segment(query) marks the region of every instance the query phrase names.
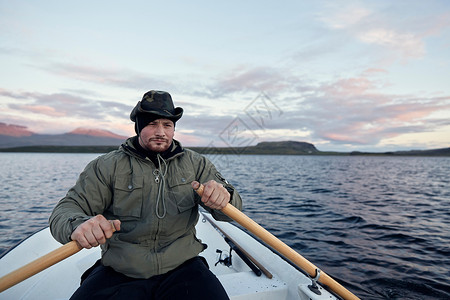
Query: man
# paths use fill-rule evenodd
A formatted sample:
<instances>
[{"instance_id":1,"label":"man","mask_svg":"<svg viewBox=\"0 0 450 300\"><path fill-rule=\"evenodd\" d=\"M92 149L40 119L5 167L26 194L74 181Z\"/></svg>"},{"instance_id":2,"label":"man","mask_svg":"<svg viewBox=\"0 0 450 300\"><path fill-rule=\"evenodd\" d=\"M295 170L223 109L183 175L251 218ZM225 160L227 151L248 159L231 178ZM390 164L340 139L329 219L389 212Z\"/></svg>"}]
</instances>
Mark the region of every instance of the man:
<instances>
[{"instance_id":1,"label":"man","mask_svg":"<svg viewBox=\"0 0 450 300\"><path fill-rule=\"evenodd\" d=\"M218 220L230 220L219 210L230 203L241 210L242 202L237 191L226 181L209 160L197 153L183 148L179 142L173 139L176 123L184 113L181 107L174 108L171 96L166 92L152 90L146 93L130 114L130 119L135 122L136 136L130 138L117 150L101 156L88 164L75 185L55 207L49 221L52 234L62 244L75 239L84 249L101 245L102 258L83 275L81 285L71 299L228 299L227 295L217 278L209 270L205 260L197 255L207 247L195 237L195 225L198 219L198 205L204 206ZM202 198L193 191L201 183L205 186Z\"/></svg>"}]
</instances>

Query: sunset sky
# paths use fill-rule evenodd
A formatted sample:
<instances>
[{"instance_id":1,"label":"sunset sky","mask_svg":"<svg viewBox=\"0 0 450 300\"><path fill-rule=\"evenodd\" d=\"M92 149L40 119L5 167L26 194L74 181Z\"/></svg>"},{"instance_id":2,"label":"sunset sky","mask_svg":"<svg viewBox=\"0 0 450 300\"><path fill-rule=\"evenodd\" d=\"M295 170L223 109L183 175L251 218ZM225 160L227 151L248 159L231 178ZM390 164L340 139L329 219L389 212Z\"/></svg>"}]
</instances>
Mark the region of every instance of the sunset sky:
<instances>
[{"instance_id":1,"label":"sunset sky","mask_svg":"<svg viewBox=\"0 0 450 300\"><path fill-rule=\"evenodd\" d=\"M352 151L381 151L442 148L450 146L450 1L164 1L31 1L0 1L0 122L25 126L35 133L56 134L68 132L80 127L97 128L128 136L134 135L133 123L129 119L129 113L145 92L152 89L170 91L176 105L184 108L184 116L177 124L175 137L187 146L245 146L264 141L296 140L313 143L319 150Z\"/></svg>"}]
</instances>

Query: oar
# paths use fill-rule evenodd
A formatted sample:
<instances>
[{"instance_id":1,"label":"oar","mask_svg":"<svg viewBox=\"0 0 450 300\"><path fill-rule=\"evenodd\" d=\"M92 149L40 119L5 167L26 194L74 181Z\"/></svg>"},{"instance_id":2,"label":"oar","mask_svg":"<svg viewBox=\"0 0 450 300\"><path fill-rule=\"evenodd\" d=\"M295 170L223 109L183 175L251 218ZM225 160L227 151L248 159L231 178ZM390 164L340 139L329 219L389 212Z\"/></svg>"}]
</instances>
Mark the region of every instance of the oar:
<instances>
[{"instance_id":1,"label":"oar","mask_svg":"<svg viewBox=\"0 0 450 300\"><path fill-rule=\"evenodd\" d=\"M41 257L40 257L20 268L15 270L0 278L0 293L9 288L40 272L57 263L75 254L83 249L76 241L72 241L60 247ZM116 230L112 221L110 221L113 228L113 232L117 231Z\"/></svg>"},{"instance_id":2,"label":"oar","mask_svg":"<svg viewBox=\"0 0 450 300\"><path fill-rule=\"evenodd\" d=\"M311 277L315 277L318 269L317 267L291 248L254 221L236 208L230 204L227 204L221 211L229 217L244 227L280 253L299 267L308 273ZM320 276L318 280L321 283L327 286L338 295L345 299L360 299L324 272L320 270ZM196 191L201 197L203 193L204 186L200 184L200 185Z\"/></svg>"},{"instance_id":3,"label":"oar","mask_svg":"<svg viewBox=\"0 0 450 300\"><path fill-rule=\"evenodd\" d=\"M65 259L81 250L82 248L77 242L72 241L43 256L12 272L0 278L0 293L7 289L34 275L59 262Z\"/></svg>"}]
</instances>

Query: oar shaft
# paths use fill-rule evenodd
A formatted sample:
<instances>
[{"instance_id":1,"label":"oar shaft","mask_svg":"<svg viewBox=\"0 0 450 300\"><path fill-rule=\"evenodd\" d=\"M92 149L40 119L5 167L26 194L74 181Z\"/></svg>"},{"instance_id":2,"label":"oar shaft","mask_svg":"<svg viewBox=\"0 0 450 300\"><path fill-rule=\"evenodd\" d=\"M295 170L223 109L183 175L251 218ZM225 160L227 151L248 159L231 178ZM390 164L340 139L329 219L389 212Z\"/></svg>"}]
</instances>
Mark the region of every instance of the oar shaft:
<instances>
[{"instance_id":1,"label":"oar shaft","mask_svg":"<svg viewBox=\"0 0 450 300\"><path fill-rule=\"evenodd\" d=\"M317 267L291 248L254 221L232 205L228 203L221 211L258 237L274 249L305 271L312 277L316 276ZM320 272L319 282L331 288L338 295L345 299L360 299L324 272ZM200 185L196 191L202 197L204 186Z\"/></svg>"},{"instance_id":2,"label":"oar shaft","mask_svg":"<svg viewBox=\"0 0 450 300\"><path fill-rule=\"evenodd\" d=\"M34 275L63 260L69 257L83 249L84 248L75 241L72 241L35 260L20 268L15 270L0 278L0 293L9 288ZM116 232L116 228L112 219L110 221L112 228L112 233Z\"/></svg>"},{"instance_id":3,"label":"oar shaft","mask_svg":"<svg viewBox=\"0 0 450 300\"><path fill-rule=\"evenodd\" d=\"M229 203L222 211L222 212L231 218L251 232L288 259L308 273L311 277L315 277L316 273L317 267L287 245L258 224ZM345 299L360 299L349 291L323 271L320 272L319 282L330 287L334 292Z\"/></svg>"},{"instance_id":4,"label":"oar shaft","mask_svg":"<svg viewBox=\"0 0 450 300\"><path fill-rule=\"evenodd\" d=\"M0 292L1 292L32 276L49 267L59 262L76 253L82 249L80 245L74 241L68 243L45 255L12 272L0 278Z\"/></svg>"}]
</instances>

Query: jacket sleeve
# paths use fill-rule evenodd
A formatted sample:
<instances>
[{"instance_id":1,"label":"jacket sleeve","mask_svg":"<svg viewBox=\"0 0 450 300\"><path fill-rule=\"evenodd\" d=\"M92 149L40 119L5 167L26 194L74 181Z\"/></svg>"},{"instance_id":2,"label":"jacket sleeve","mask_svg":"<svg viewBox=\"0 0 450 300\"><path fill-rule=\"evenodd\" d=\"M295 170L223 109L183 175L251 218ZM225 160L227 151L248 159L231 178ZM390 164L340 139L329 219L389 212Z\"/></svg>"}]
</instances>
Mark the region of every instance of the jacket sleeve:
<instances>
[{"instance_id":1,"label":"jacket sleeve","mask_svg":"<svg viewBox=\"0 0 450 300\"><path fill-rule=\"evenodd\" d=\"M237 209L242 210L242 201L241 197L238 192L234 187L234 186L227 181L210 161L205 157L201 155L201 161L199 165L198 176L197 180L201 183L206 182L210 180L214 180L222 184L227 190L230 194L230 204L237 208ZM203 205L201 201L199 196L197 195L200 205L208 211L216 220L223 221L231 221L233 220L219 210L215 210Z\"/></svg>"},{"instance_id":2,"label":"jacket sleeve","mask_svg":"<svg viewBox=\"0 0 450 300\"><path fill-rule=\"evenodd\" d=\"M101 158L97 159L89 163L79 177L75 185L68 192L65 197L58 202L53 211L49 219L50 230L54 238L62 244L72 241L70 237L73 231L78 226L87 220L91 217L104 212L111 202L112 195L110 182L107 169Z\"/></svg>"}]
</instances>

